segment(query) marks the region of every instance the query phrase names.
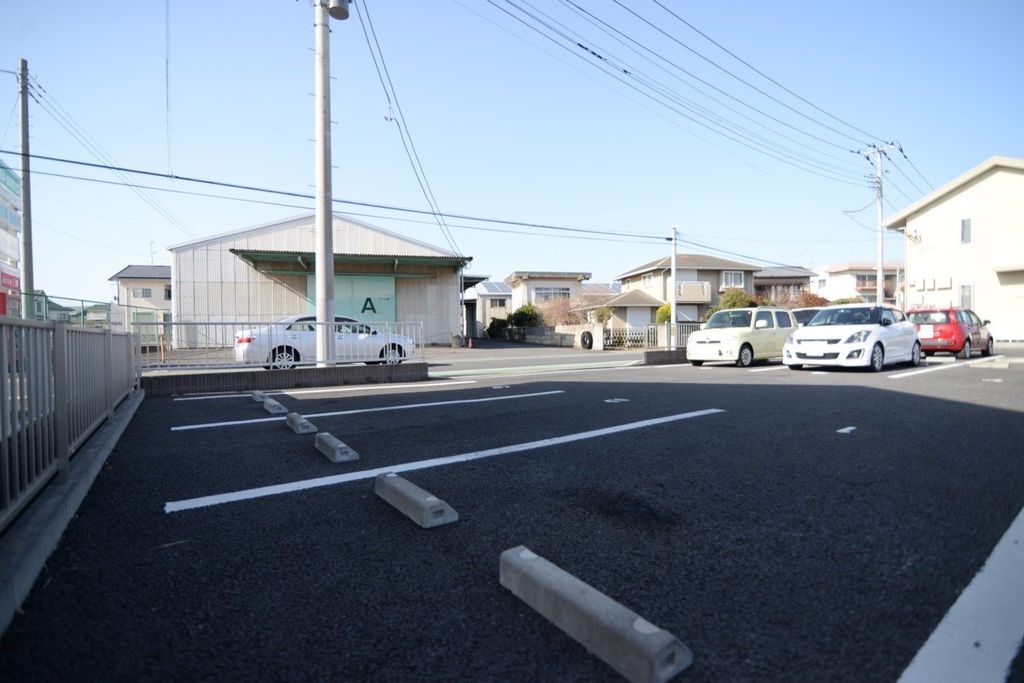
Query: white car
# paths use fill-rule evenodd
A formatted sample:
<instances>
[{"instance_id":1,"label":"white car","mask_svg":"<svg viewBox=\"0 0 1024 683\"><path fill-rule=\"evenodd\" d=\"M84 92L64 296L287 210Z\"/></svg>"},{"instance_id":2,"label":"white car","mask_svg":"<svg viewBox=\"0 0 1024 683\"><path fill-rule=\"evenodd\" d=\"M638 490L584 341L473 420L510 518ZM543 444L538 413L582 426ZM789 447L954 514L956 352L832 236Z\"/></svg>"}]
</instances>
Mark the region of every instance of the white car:
<instances>
[{"instance_id":1,"label":"white car","mask_svg":"<svg viewBox=\"0 0 1024 683\"><path fill-rule=\"evenodd\" d=\"M797 328L797 324L788 309L764 307L755 308L726 309L714 313L699 331L691 332L687 339L686 352L687 360L696 367L710 361L730 361L741 367L749 367L753 362L781 356L787 334Z\"/></svg>"},{"instance_id":2,"label":"white car","mask_svg":"<svg viewBox=\"0 0 1024 683\"><path fill-rule=\"evenodd\" d=\"M316 317L311 315L293 315L261 327L243 330L235 334L234 347L234 358L237 363L263 366L267 369L288 369L300 364L307 365L316 363ZM414 354L415 342L406 336L376 329L371 325L346 317L336 316L333 332L336 361L397 364Z\"/></svg>"},{"instance_id":3,"label":"white car","mask_svg":"<svg viewBox=\"0 0 1024 683\"><path fill-rule=\"evenodd\" d=\"M915 366L921 362L921 347L916 328L906 317L903 311L888 305L864 304L851 304L825 307L805 325L788 336L783 352L783 363L793 369L799 369L805 365L828 365L848 367L866 367L875 372L879 371L887 364L907 362Z\"/></svg>"}]
</instances>

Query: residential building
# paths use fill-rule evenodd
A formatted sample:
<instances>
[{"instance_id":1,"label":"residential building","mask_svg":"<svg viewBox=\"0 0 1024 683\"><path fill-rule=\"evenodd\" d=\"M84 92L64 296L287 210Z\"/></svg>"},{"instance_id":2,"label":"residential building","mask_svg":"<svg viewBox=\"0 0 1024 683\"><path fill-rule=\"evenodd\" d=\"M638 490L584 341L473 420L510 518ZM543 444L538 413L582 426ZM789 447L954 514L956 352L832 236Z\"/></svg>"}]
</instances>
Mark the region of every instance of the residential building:
<instances>
[{"instance_id":1,"label":"residential building","mask_svg":"<svg viewBox=\"0 0 1024 683\"><path fill-rule=\"evenodd\" d=\"M729 289L736 288L754 296L754 273L762 268L751 264L698 254L677 254L676 259L676 298L677 322L700 321L709 307L717 305L721 294ZM618 277L622 293L620 297L605 304L614 303L612 326L640 327L654 322L657 308L671 300L671 257L666 256L631 269ZM642 292L646 297L638 297Z\"/></svg>"},{"instance_id":2,"label":"residential building","mask_svg":"<svg viewBox=\"0 0 1024 683\"><path fill-rule=\"evenodd\" d=\"M906 236L906 301L908 306L964 306L972 309L983 319L991 320L989 327L997 341L1024 341L1024 160L997 156L991 158L886 219L884 226Z\"/></svg>"},{"instance_id":3,"label":"residential building","mask_svg":"<svg viewBox=\"0 0 1024 683\"><path fill-rule=\"evenodd\" d=\"M762 269L753 273L754 289L754 296L760 300L784 306L799 299L802 294L811 292L811 279L816 275L812 270L795 266L787 266Z\"/></svg>"},{"instance_id":4,"label":"residential building","mask_svg":"<svg viewBox=\"0 0 1024 683\"><path fill-rule=\"evenodd\" d=\"M510 306L512 292L511 287L503 282L496 282L487 280L478 283L466 290L463 298L466 312L466 336L476 338L482 337L493 319L505 319L512 310Z\"/></svg>"},{"instance_id":5,"label":"residential building","mask_svg":"<svg viewBox=\"0 0 1024 683\"><path fill-rule=\"evenodd\" d=\"M876 300L877 269L876 264L866 262L838 264L817 269L811 279L811 292L831 301L846 299L859 298L865 302L872 302ZM886 302L896 303L897 282L902 276L902 264L889 263L883 265L883 294Z\"/></svg>"},{"instance_id":6,"label":"residential building","mask_svg":"<svg viewBox=\"0 0 1024 683\"><path fill-rule=\"evenodd\" d=\"M182 322L255 322L272 321L291 314L313 314L316 310L316 231L313 213L294 218L233 231L172 246L172 312L175 325ZM333 215L335 313L371 322L422 323L425 344L446 344L463 329L460 296L460 272L473 259L349 218Z\"/></svg>"},{"instance_id":7,"label":"residential building","mask_svg":"<svg viewBox=\"0 0 1024 683\"><path fill-rule=\"evenodd\" d=\"M583 282L591 277L591 273L579 272L520 271L515 271L503 280L511 291L510 308L514 311L527 304L539 305L554 299L567 299L575 302L580 294Z\"/></svg>"},{"instance_id":8,"label":"residential building","mask_svg":"<svg viewBox=\"0 0 1024 683\"><path fill-rule=\"evenodd\" d=\"M115 301L118 305L112 309L113 327L135 332L140 335L145 345L155 344L161 333L162 324L171 321L172 286L171 281L171 267L163 265L129 265L108 279L115 283L117 291Z\"/></svg>"}]
</instances>

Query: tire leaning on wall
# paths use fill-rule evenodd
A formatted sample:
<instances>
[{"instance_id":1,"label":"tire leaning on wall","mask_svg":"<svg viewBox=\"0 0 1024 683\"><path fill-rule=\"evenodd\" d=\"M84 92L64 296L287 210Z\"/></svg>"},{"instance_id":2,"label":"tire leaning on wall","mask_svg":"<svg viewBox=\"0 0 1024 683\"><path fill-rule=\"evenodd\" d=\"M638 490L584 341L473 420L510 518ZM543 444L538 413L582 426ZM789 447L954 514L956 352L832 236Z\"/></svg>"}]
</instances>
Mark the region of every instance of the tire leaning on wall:
<instances>
[{"instance_id":1,"label":"tire leaning on wall","mask_svg":"<svg viewBox=\"0 0 1024 683\"><path fill-rule=\"evenodd\" d=\"M580 336L580 344L584 349L588 350L592 349L593 345L593 334L589 331L583 331Z\"/></svg>"}]
</instances>

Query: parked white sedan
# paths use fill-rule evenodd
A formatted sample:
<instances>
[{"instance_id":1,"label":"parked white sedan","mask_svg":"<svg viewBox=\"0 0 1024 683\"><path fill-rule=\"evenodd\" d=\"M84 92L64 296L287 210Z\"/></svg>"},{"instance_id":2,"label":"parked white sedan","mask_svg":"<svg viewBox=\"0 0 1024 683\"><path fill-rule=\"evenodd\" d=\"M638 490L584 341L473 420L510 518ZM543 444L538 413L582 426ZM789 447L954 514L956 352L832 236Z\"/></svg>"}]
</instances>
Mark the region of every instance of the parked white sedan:
<instances>
[{"instance_id":1,"label":"parked white sedan","mask_svg":"<svg viewBox=\"0 0 1024 683\"><path fill-rule=\"evenodd\" d=\"M804 326L790 334L783 349L783 363L793 369L799 369L805 365L828 365L850 367L866 367L873 371L879 371L887 364L907 362L915 366L921 362L921 346L915 326L907 319L903 311L888 305L861 304L825 307Z\"/></svg>"},{"instance_id":2,"label":"parked white sedan","mask_svg":"<svg viewBox=\"0 0 1024 683\"><path fill-rule=\"evenodd\" d=\"M234 341L234 358L237 363L261 365L267 369L288 369L300 364L309 365L316 362L316 317L309 315L293 315L270 324L237 332ZM351 318L336 316L332 332L335 344L335 361L398 364L415 353L415 342L407 336L379 330L370 325Z\"/></svg>"}]
</instances>

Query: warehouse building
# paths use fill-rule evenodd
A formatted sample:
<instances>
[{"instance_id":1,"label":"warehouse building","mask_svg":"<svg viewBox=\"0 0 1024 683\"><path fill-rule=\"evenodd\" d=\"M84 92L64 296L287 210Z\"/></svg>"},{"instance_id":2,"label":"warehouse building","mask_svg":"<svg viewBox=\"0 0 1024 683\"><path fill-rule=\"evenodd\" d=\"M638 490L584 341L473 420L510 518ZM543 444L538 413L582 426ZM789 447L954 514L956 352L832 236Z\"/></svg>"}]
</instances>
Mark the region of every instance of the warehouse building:
<instances>
[{"instance_id":1,"label":"warehouse building","mask_svg":"<svg viewBox=\"0 0 1024 683\"><path fill-rule=\"evenodd\" d=\"M316 314L315 248L316 236L314 214L221 234L171 246L172 319L174 323L270 322L292 314ZM334 214L333 226L335 313L373 323L422 323L424 344L450 343L451 336L461 332L460 280L462 269L473 259L360 222Z\"/></svg>"}]
</instances>

